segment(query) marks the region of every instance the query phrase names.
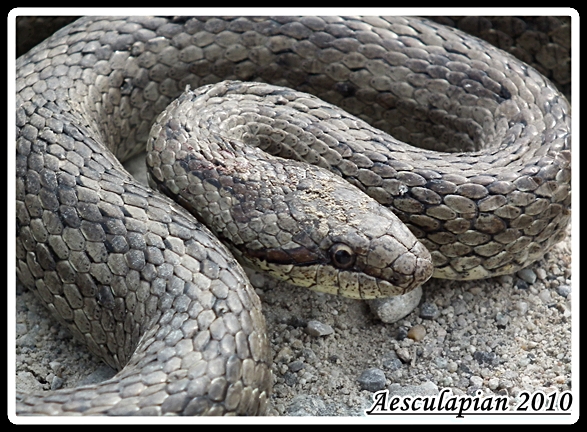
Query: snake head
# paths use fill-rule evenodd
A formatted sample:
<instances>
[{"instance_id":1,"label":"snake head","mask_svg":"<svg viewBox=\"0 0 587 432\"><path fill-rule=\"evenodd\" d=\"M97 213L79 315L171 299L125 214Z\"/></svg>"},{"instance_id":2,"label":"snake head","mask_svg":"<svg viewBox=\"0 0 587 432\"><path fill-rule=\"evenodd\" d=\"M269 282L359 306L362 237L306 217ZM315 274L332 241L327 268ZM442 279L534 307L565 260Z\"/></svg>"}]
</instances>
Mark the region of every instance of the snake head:
<instances>
[{"instance_id":1,"label":"snake head","mask_svg":"<svg viewBox=\"0 0 587 432\"><path fill-rule=\"evenodd\" d=\"M282 205L274 218L264 217L268 221L274 219L275 231L287 231L280 236L289 240L279 247L256 247L250 244L240 248L236 252L244 261L290 283L317 291L353 298L368 299L401 295L419 286L432 276L433 268L430 254L398 217L354 186L332 174L319 169L306 167L303 176L304 180L297 183L296 189L284 196ZM269 222L262 230L273 231Z\"/></svg>"},{"instance_id":2,"label":"snake head","mask_svg":"<svg viewBox=\"0 0 587 432\"><path fill-rule=\"evenodd\" d=\"M303 194L308 198L297 201L296 206L304 211L306 217L318 216L318 229L313 232L323 260L306 269L302 265L292 269L290 276L294 283L303 284L300 274L316 282L308 288L318 291L330 293L352 298L370 299L404 294L419 286L430 278L434 270L430 254L427 250L393 212L380 204L346 181L332 178L322 184L322 174L311 180L322 185L318 188L306 189ZM314 272L313 277L307 277L307 272ZM297 219L303 219L302 215L296 214ZM304 189L303 183L298 188Z\"/></svg>"}]
</instances>

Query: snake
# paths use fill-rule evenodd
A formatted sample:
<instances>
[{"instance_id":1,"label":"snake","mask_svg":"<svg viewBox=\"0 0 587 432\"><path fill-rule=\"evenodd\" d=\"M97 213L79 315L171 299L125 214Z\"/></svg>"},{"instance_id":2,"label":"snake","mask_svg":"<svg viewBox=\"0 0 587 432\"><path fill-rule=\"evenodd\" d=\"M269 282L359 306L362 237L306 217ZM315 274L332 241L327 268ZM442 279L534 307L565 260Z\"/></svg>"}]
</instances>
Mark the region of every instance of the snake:
<instances>
[{"instance_id":1,"label":"snake","mask_svg":"<svg viewBox=\"0 0 587 432\"><path fill-rule=\"evenodd\" d=\"M43 394L16 393L17 415L264 415L267 411L272 387L271 358L261 304L241 265L258 268L294 285L360 300L406 294L432 277L466 281L513 273L542 258L563 237L571 215L571 115L569 102L551 82L532 67L484 41L426 19L411 17L89 17L67 25L16 61L16 276L94 354L120 372L105 382ZM149 187L138 183L120 164L144 148L148 148Z\"/></svg>"}]
</instances>

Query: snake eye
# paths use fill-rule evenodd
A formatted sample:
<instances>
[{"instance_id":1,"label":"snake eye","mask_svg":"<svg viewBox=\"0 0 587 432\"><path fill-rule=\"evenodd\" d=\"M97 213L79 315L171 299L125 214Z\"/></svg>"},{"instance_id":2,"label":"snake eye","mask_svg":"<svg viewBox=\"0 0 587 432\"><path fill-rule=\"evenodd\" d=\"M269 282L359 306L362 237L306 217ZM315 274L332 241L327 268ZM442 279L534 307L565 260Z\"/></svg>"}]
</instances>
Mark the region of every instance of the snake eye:
<instances>
[{"instance_id":1,"label":"snake eye","mask_svg":"<svg viewBox=\"0 0 587 432\"><path fill-rule=\"evenodd\" d=\"M330 255L333 263L335 267L342 269L347 269L351 267L355 262L355 256L354 252L348 245L341 243L335 243L330 249Z\"/></svg>"}]
</instances>

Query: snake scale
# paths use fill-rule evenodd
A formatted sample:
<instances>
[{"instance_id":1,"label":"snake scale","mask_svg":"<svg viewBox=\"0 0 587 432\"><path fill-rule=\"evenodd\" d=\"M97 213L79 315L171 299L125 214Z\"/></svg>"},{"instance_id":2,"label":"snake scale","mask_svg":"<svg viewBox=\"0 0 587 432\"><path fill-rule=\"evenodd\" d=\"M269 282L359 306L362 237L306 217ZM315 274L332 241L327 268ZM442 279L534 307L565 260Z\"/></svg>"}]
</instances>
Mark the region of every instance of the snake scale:
<instances>
[{"instance_id":1,"label":"snake scale","mask_svg":"<svg viewBox=\"0 0 587 432\"><path fill-rule=\"evenodd\" d=\"M265 413L272 385L271 360L260 302L235 258L298 285L359 299L406 293L430 278L476 279L514 272L541 258L564 234L570 218L570 105L557 89L534 69L483 41L435 23L417 18L343 17L134 17L88 17L79 19L16 60L16 275L89 349L121 372L107 382L75 389L63 389L44 396L17 394L17 413L47 415L252 415ZM170 199L136 182L120 164L148 143L150 181L195 213L195 217Z\"/></svg>"}]
</instances>

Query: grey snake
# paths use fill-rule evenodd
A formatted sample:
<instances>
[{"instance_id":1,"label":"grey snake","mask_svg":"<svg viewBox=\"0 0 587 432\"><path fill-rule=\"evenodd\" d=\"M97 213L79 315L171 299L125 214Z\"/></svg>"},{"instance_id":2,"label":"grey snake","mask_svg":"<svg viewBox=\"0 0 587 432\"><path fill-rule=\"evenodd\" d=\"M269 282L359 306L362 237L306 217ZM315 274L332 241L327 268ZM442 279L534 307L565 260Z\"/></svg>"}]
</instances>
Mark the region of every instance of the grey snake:
<instances>
[{"instance_id":1,"label":"grey snake","mask_svg":"<svg viewBox=\"0 0 587 432\"><path fill-rule=\"evenodd\" d=\"M297 285L356 299L404 294L433 277L466 280L512 273L536 261L564 237L570 217L571 107L558 89L534 69L485 42L428 20L394 17L305 17L125 17L82 17L16 60L16 275L90 350L120 372L111 380L84 388L60 390L49 395L17 395L17 413L48 415L252 415L265 413L271 390L271 358L259 300L236 259ZM120 163L147 145L151 184L170 195L187 209L132 179Z\"/></svg>"}]
</instances>

